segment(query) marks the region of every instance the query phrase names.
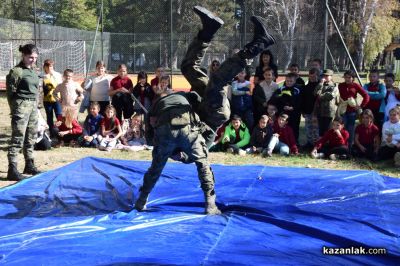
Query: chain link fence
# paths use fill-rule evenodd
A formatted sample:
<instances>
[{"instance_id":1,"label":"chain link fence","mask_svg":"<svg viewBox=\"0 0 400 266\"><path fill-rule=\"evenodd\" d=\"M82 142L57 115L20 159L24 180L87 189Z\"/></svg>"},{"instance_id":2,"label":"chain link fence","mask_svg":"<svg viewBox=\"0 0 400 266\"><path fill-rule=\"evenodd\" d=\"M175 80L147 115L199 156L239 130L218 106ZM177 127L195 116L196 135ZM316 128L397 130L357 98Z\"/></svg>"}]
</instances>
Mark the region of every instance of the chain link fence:
<instances>
[{"instance_id":1,"label":"chain link fence","mask_svg":"<svg viewBox=\"0 0 400 266\"><path fill-rule=\"evenodd\" d=\"M72 6L58 7L57 12L52 10L57 6L58 1L35 0L36 13L32 0L4 0L0 9L0 71L7 71L20 60L18 45L35 41L40 51L38 66L47 58L53 59L57 70L61 71L66 68L72 68L75 72L83 74L87 71L93 71L95 62L102 59L107 63L109 71L114 72L119 64L127 64L130 73L136 73L142 70L153 73L157 66L163 66L172 73L179 73L180 63L190 42L196 35L201 25L200 21L193 12L194 1L169 0L157 1L146 1L132 0L119 3L115 1L104 1L103 5L98 1L91 1L94 8L92 13L84 15L82 19L92 16L91 23L88 27L92 30L84 30L63 26L53 26L60 23L57 17ZM249 19L253 14L265 18L278 43L270 47L279 68L279 73L285 72L290 63L297 63L302 71L308 69L310 60L314 58L324 59L325 36L324 25L324 1L298 0L289 1L285 0L274 1L258 0L250 1L235 0L231 1L205 1L204 5L218 14L222 13L225 24L219 31L212 43L203 62L204 67L208 67L213 59L224 60L236 49L240 49L253 38L253 26ZM333 68L341 60L340 49L336 45L327 58L327 67ZM13 9L16 2L25 2L24 12L18 12ZM99 29L103 28L103 32L96 35L96 22L99 22ZM282 9L277 3L285 1L287 10ZM258 65L258 57L253 63L254 67ZM93 48L92 63L89 59ZM100 14L103 14L103 20L98 20ZM5 12L7 7L14 12ZM65 1L73 3L81 1Z\"/></svg>"}]
</instances>

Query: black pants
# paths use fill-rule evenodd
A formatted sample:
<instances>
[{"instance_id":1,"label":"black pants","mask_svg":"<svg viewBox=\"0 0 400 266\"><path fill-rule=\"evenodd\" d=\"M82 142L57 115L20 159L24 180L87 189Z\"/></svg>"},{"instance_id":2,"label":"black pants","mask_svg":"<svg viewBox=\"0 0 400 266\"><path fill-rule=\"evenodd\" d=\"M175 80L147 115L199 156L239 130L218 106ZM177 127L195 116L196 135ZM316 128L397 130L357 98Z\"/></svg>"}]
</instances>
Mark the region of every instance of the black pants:
<instances>
[{"instance_id":1,"label":"black pants","mask_svg":"<svg viewBox=\"0 0 400 266\"><path fill-rule=\"evenodd\" d=\"M378 151L377 160L382 160L393 159L396 152L400 152L400 148L399 150L397 147L381 146Z\"/></svg>"},{"instance_id":2,"label":"black pants","mask_svg":"<svg viewBox=\"0 0 400 266\"><path fill-rule=\"evenodd\" d=\"M124 118L124 119L128 119L133 115L134 111L133 105L133 101L130 95L128 94L120 93L116 93L112 98L112 105L115 107L116 111L116 115L118 119L122 122L122 114Z\"/></svg>"},{"instance_id":3,"label":"black pants","mask_svg":"<svg viewBox=\"0 0 400 266\"><path fill-rule=\"evenodd\" d=\"M366 149L365 153L361 151L357 145L353 145L352 148L352 155L357 158L366 158L370 160L375 160L377 154L375 153L373 144L368 144L370 145L363 145Z\"/></svg>"}]
</instances>

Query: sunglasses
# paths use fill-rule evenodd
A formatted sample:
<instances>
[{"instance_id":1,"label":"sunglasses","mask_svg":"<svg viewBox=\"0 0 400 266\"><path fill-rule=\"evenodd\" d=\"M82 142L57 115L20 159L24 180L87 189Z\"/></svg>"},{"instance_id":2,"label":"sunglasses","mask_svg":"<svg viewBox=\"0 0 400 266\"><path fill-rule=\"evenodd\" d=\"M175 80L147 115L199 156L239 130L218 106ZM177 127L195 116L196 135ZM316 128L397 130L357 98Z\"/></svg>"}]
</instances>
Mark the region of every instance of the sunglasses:
<instances>
[{"instance_id":1,"label":"sunglasses","mask_svg":"<svg viewBox=\"0 0 400 266\"><path fill-rule=\"evenodd\" d=\"M217 63L213 63L212 66L219 66L221 65Z\"/></svg>"}]
</instances>

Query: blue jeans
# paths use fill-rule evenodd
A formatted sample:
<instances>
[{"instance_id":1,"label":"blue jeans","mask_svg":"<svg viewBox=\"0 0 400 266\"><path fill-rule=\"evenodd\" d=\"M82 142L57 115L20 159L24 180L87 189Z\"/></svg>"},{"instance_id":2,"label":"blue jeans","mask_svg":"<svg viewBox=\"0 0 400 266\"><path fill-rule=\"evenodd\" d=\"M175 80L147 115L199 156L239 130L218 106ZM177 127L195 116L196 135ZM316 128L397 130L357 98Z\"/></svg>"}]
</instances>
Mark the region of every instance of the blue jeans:
<instances>
[{"instance_id":1,"label":"blue jeans","mask_svg":"<svg viewBox=\"0 0 400 266\"><path fill-rule=\"evenodd\" d=\"M348 145L349 148L352 147L353 142L354 140L355 122L357 115L357 113L355 112L346 112L342 117L344 124L345 129L349 132L349 136Z\"/></svg>"},{"instance_id":2,"label":"blue jeans","mask_svg":"<svg viewBox=\"0 0 400 266\"><path fill-rule=\"evenodd\" d=\"M51 102L44 102L44 106L46 114L47 119L47 123L49 127L51 135L53 135L54 124L54 120L53 111L55 115L57 119L57 117L62 115L62 110L61 106L59 102L49 103Z\"/></svg>"},{"instance_id":3,"label":"blue jeans","mask_svg":"<svg viewBox=\"0 0 400 266\"><path fill-rule=\"evenodd\" d=\"M278 152L282 155L288 156L290 153L290 149L288 145L280 141L278 137L274 136L272 136L270 141L268 145L268 149L269 151Z\"/></svg>"}]
</instances>

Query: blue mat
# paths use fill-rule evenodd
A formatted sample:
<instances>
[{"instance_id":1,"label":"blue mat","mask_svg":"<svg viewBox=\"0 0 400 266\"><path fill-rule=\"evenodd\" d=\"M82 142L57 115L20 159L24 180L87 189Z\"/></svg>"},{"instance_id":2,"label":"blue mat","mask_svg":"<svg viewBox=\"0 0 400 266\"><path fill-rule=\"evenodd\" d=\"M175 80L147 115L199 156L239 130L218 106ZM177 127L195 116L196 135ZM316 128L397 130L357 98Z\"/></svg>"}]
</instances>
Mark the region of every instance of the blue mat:
<instances>
[{"instance_id":1,"label":"blue mat","mask_svg":"<svg viewBox=\"0 0 400 266\"><path fill-rule=\"evenodd\" d=\"M400 179L384 177L372 171L344 171L258 166L213 166L216 179L217 202L224 214L219 216L203 216L204 204L195 166L169 162L150 197L147 211L139 213L131 208L150 162L113 160L90 157L0 190L0 264L15 265L221 265L350 265L354 264L399 265L400 257ZM387 255L323 255L324 246L327 252L343 252L343 249L333 250L328 248L385 248Z\"/></svg>"}]
</instances>

